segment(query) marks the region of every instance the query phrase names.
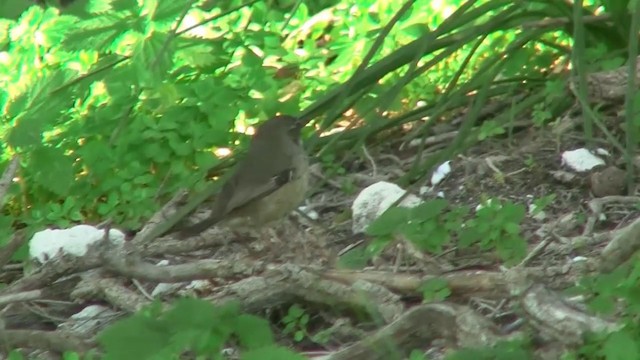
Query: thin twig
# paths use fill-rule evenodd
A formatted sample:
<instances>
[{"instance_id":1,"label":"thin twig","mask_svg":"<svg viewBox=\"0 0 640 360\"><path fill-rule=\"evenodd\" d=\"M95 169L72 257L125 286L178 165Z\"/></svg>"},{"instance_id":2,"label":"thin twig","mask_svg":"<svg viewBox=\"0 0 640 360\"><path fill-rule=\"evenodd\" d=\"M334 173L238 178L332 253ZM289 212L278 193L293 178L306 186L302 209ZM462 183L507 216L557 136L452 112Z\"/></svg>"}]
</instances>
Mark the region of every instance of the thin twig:
<instances>
[{"instance_id":1,"label":"thin twig","mask_svg":"<svg viewBox=\"0 0 640 360\"><path fill-rule=\"evenodd\" d=\"M0 180L0 206L4 205L6 197L6 194L14 178L16 173L19 166L19 160L20 160L19 156L15 155L5 170Z\"/></svg>"},{"instance_id":2,"label":"thin twig","mask_svg":"<svg viewBox=\"0 0 640 360\"><path fill-rule=\"evenodd\" d=\"M377 176L377 167L375 161L371 156L368 151L365 145L363 145L362 148L364 154L367 159L370 163L372 168L372 175L373 177Z\"/></svg>"}]
</instances>

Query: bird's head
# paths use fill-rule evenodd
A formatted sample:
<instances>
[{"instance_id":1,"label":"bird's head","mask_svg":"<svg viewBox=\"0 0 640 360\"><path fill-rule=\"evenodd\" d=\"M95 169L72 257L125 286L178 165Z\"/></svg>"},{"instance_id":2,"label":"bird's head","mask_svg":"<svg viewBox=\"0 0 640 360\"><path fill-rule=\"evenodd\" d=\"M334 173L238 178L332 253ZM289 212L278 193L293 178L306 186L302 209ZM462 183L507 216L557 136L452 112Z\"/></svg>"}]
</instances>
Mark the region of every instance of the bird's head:
<instances>
[{"instance_id":1,"label":"bird's head","mask_svg":"<svg viewBox=\"0 0 640 360\"><path fill-rule=\"evenodd\" d=\"M285 134L287 134L293 139L297 141L300 136L300 132L304 124L303 124L295 117L287 115L278 115L261 124L256 131L256 137L273 137Z\"/></svg>"}]
</instances>

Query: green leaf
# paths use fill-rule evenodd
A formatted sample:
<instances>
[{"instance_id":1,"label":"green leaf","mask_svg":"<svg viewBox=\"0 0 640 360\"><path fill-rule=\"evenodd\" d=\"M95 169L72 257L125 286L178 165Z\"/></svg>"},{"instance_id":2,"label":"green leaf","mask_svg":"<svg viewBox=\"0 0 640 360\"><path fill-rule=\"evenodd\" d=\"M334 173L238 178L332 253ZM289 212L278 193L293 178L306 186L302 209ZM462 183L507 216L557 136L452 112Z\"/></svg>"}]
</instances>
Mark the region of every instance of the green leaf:
<instances>
[{"instance_id":1,"label":"green leaf","mask_svg":"<svg viewBox=\"0 0 640 360\"><path fill-rule=\"evenodd\" d=\"M40 144L41 143L42 133L46 123L46 119L42 117L30 117L22 116L17 120L17 124L10 130L7 140L12 147L21 148L25 148Z\"/></svg>"},{"instance_id":2,"label":"green leaf","mask_svg":"<svg viewBox=\"0 0 640 360\"><path fill-rule=\"evenodd\" d=\"M8 355L7 360L23 360L24 358L21 351L16 349L17 350L11 350Z\"/></svg>"},{"instance_id":3,"label":"green leaf","mask_svg":"<svg viewBox=\"0 0 640 360\"><path fill-rule=\"evenodd\" d=\"M15 21L10 20L6 19L0 19L0 48L4 48L9 41L9 31L11 27L15 24Z\"/></svg>"},{"instance_id":4,"label":"green leaf","mask_svg":"<svg viewBox=\"0 0 640 360\"><path fill-rule=\"evenodd\" d=\"M74 176L73 161L69 156L65 155L61 149L45 146L41 146L31 152L31 156L30 171L34 172L36 182L41 186L59 195L63 196L67 195L70 188L74 181Z\"/></svg>"},{"instance_id":5,"label":"green leaf","mask_svg":"<svg viewBox=\"0 0 640 360\"><path fill-rule=\"evenodd\" d=\"M229 64L231 57L225 50L219 42L214 41L213 43L202 44L198 43L188 47L177 50L175 54L176 62L177 64L185 66L205 69L209 72L212 72Z\"/></svg>"},{"instance_id":6,"label":"green leaf","mask_svg":"<svg viewBox=\"0 0 640 360\"><path fill-rule=\"evenodd\" d=\"M247 67L246 68L250 69L261 68L262 66L262 62L263 60L252 51L248 50L249 51L246 51L242 59L242 64Z\"/></svg>"},{"instance_id":7,"label":"green leaf","mask_svg":"<svg viewBox=\"0 0 640 360\"><path fill-rule=\"evenodd\" d=\"M593 310L602 313L607 314L611 313L614 309L615 304L613 299L609 296L595 295L589 302L589 307Z\"/></svg>"},{"instance_id":8,"label":"green leaf","mask_svg":"<svg viewBox=\"0 0 640 360\"><path fill-rule=\"evenodd\" d=\"M117 12L128 11L136 11L139 9L137 0L111 0L112 4L113 10ZM97 0L95 1L100 1L104 2L104 0Z\"/></svg>"},{"instance_id":9,"label":"green leaf","mask_svg":"<svg viewBox=\"0 0 640 360\"><path fill-rule=\"evenodd\" d=\"M138 3L140 7L140 15L142 15L148 17L150 21L153 17L155 12L158 5L158 0L142 0Z\"/></svg>"},{"instance_id":10,"label":"green leaf","mask_svg":"<svg viewBox=\"0 0 640 360\"><path fill-rule=\"evenodd\" d=\"M389 244L393 238L390 236L377 236L368 244L366 248L366 252L369 256L369 258L372 256L376 256L380 254Z\"/></svg>"},{"instance_id":11,"label":"green leaf","mask_svg":"<svg viewBox=\"0 0 640 360\"><path fill-rule=\"evenodd\" d=\"M423 299L425 302L434 301L440 301L446 299L451 293L447 283L446 279L440 278L434 278L426 281L419 287L423 295Z\"/></svg>"},{"instance_id":12,"label":"green leaf","mask_svg":"<svg viewBox=\"0 0 640 360\"><path fill-rule=\"evenodd\" d=\"M172 310L166 313L164 318L176 328L176 330L191 328L206 329L211 329L212 327L225 328L225 333L230 334L232 329L233 318L239 314L239 309L237 305L227 304L220 306L213 306L210 302L198 299L185 298L176 301Z\"/></svg>"},{"instance_id":13,"label":"green leaf","mask_svg":"<svg viewBox=\"0 0 640 360\"><path fill-rule=\"evenodd\" d=\"M435 200L430 200L410 209L410 217L412 221L423 221L433 219L440 215L443 211L448 205L448 201L444 199L433 199Z\"/></svg>"},{"instance_id":14,"label":"green leaf","mask_svg":"<svg viewBox=\"0 0 640 360\"><path fill-rule=\"evenodd\" d=\"M32 31L37 29L38 25L42 19L44 13L41 7L37 6L31 6L22 14L18 21L18 26L17 24L16 29L29 29ZM13 41L19 40L15 37L21 35L23 36L27 34L16 33L11 35Z\"/></svg>"},{"instance_id":15,"label":"green leaf","mask_svg":"<svg viewBox=\"0 0 640 360\"><path fill-rule=\"evenodd\" d=\"M430 29L428 25L426 24L421 23L417 23L405 27L401 29L401 32L405 35L411 38L418 38L429 33Z\"/></svg>"},{"instance_id":16,"label":"green leaf","mask_svg":"<svg viewBox=\"0 0 640 360\"><path fill-rule=\"evenodd\" d=\"M174 51L173 46L175 42L168 40L168 34L155 31L150 35L137 39L136 46L132 60L132 64L136 67L139 84L148 87L157 87L162 80L173 65L172 55Z\"/></svg>"},{"instance_id":17,"label":"green leaf","mask_svg":"<svg viewBox=\"0 0 640 360\"><path fill-rule=\"evenodd\" d=\"M157 7L154 14L153 19L159 22L168 20L172 20L176 19L181 12L185 9L187 2L177 1L158 1Z\"/></svg>"},{"instance_id":18,"label":"green leaf","mask_svg":"<svg viewBox=\"0 0 640 360\"><path fill-rule=\"evenodd\" d=\"M128 14L126 13L112 13L95 16L79 22L68 32L63 44L66 49L73 50L85 50L92 49L102 51L109 49L116 40L122 36L122 32L130 28ZM96 1L104 2L103 0Z\"/></svg>"},{"instance_id":19,"label":"green leaf","mask_svg":"<svg viewBox=\"0 0 640 360\"><path fill-rule=\"evenodd\" d=\"M366 234L372 236L381 236L393 234L397 229L408 221L411 211L410 209L402 207L391 207L369 225L365 231Z\"/></svg>"},{"instance_id":20,"label":"green leaf","mask_svg":"<svg viewBox=\"0 0 640 360\"><path fill-rule=\"evenodd\" d=\"M234 327L234 332L238 338L240 344L243 348L252 349L270 345L274 343L274 339L269 324L266 320L260 318L252 315L246 315L245 314L237 316Z\"/></svg>"},{"instance_id":21,"label":"green leaf","mask_svg":"<svg viewBox=\"0 0 640 360\"><path fill-rule=\"evenodd\" d=\"M355 248L348 251L339 258L338 263L338 268L355 269L363 269L367 264L370 257L371 256L367 256L366 248L364 246L360 246Z\"/></svg>"},{"instance_id":22,"label":"green leaf","mask_svg":"<svg viewBox=\"0 0 640 360\"><path fill-rule=\"evenodd\" d=\"M623 329L609 335L605 341L602 351L604 353L606 360L635 360L640 359L640 349L637 342L637 336L630 334L627 330Z\"/></svg>"},{"instance_id":23,"label":"green leaf","mask_svg":"<svg viewBox=\"0 0 640 360\"><path fill-rule=\"evenodd\" d=\"M304 311L299 305L295 304L291 306L288 311L287 317L293 320L296 320L304 314Z\"/></svg>"},{"instance_id":24,"label":"green leaf","mask_svg":"<svg viewBox=\"0 0 640 360\"><path fill-rule=\"evenodd\" d=\"M407 360L426 360L426 359L422 351L417 350L413 349L415 350L412 350L409 356L409 359Z\"/></svg>"},{"instance_id":25,"label":"green leaf","mask_svg":"<svg viewBox=\"0 0 640 360\"><path fill-rule=\"evenodd\" d=\"M53 19L45 23L39 27L39 32L41 35L42 40L44 46L49 47L57 46L64 41L66 34L79 19L72 16L58 16Z\"/></svg>"},{"instance_id":26,"label":"green leaf","mask_svg":"<svg viewBox=\"0 0 640 360\"><path fill-rule=\"evenodd\" d=\"M63 355L62 359L65 360L81 360L81 358L79 354L75 352L71 352L67 351L68 352L64 352Z\"/></svg>"},{"instance_id":27,"label":"green leaf","mask_svg":"<svg viewBox=\"0 0 640 360\"><path fill-rule=\"evenodd\" d=\"M87 0L87 3L85 7L86 11L90 13L91 14L98 14L107 12L113 9L110 1L98 0Z\"/></svg>"},{"instance_id":28,"label":"green leaf","mask_svg":"<svg viewBox=\"0 0 640 360\"><path fill-rule=\"evenodd\" d=\"M107 328L98 335L98 340L105 350L104 360L129 360L148 359L160 353L166 346L169 343L170 327L164 326L142 314L137 314L128 318L116 322Z\"/></svg>"},{"instance_id":29,"label":"green leaf","mask_svg":"<svg viewBox=\"0 0 640 360\"><path fill-rule=\"evenodd\" d=\"M459 235L459 239L458 244L461 248L465 248L471 246L479 240L482 235L482 233L478 231L475 227L470 227L468 222L466 227L460 230Z\"/></svg>"}]
</instances>

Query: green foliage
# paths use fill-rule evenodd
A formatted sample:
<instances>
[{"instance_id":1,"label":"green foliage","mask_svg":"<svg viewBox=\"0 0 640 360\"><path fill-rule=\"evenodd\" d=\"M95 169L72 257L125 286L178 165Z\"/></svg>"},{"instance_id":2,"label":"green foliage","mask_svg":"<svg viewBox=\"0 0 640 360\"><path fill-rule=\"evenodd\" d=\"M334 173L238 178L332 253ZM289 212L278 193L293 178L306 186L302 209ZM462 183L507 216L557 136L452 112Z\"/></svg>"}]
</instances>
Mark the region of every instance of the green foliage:
<instances>
[{"instance_id":1,"label":"green foliage","mask_svg":"<svg viewBox=\"0 0 640 360\"><path fill-rule=\"evenodd\" d=\"M369 65L394 56L399 48L437 31L444 38L456 30L461 36L447 57L439 53L443 43L425 50L421 62L427 65L405 80L406 66L385 64L388 70L374 82L380 84L353 108L402 108L416 99L433 101L471 78L489 54L516 41L516 34L491 25L492 35L476 45L477 30L468 38L465 26L494 23L493 14L502 8L483 5L449 16L456 3L438 5L428 1L416 1L383 38L377 38L403 5L396 2L359 2L345 6L337 1L307 2L260 2L236 10L231 3L212 4L173 2L92 0L71 5L63 14L57 8L4 4L0 9L0 46L3 50L0 62L0 113L5 141L4 162L16 153L22 155L21 187L12 188L10 209L18 222L34 226L53 225L65 226L70 222L111 220L126 227L136 227L180 187L202 188L205 170L218 162L210 151L231 144L246 145L246 138L232 131L279 112L295 113L312 103L335 84L349 79L375 41L382 40ZM519 51L509 53L503 77L528 74L552 63L556 56L541 56L556 51L544 44L561 41L562 34L544 34L546 43L527 44ZM487 123L481 136L493 136L502 125ZM292 77L280 76L278 70L291 66L298 70ZM389 101L380 98L388 89L394 94ZM417 64L423 53L410 54ZM353 184L345 183L345 192L352 192ZM530 11L525 5L517 11ZM62 209L48 208L55 203ZM406 86L394 86L407 80Z\"/></svg>"},{"instance_id":2,"label":"green foliage","mask_svg":"<svg viewBox=\"0 0 640 360\"><path fill-rule=\"evenodd\" d=\"M479 130L478 136L478 140L482 141L488 138L493 137L504 134L506 131L504 127L497 122L492 120L487 121L483 122Z\"/></svg>"},{"instance_id":3,"label":"green foliage","mask_svg":"<svg viewBox=\"0 0 640 360\"><path fill-rule=\"evenodd\" d=\"M566 353L563 359L583 359L587 360L606 359L628 359L633 360L640 359L640 344L637 339L637 335L640 328L635 324L628 323L622 328L608 334L588 334L585 338L585 342L577 351Z\"/></svg>"},{"instance_id":4,"label":"green foliage","mask_svg":"<svg viewBox=\"0 0 640 360\"><path fill-rule=\"evenodd\" d=\"M547 110L544 103L539 103L534 106L532 114L532 118L533 122L536 126L541 127L550 120L551 120L552 116L551 111Z\"/></svg>"},{"instance_id":5,"label":"green foliage","mask_svg":"<svg viewBox=\"0 0 640 360\"><path fill-rule=\"evenodd\" d=\"M64 352L62 358L64 360L81 360L81 358L79 354L74 352ZM86 359L90 359L90 357L86 357Z\"/></svg>"},{"instance_id":6,"label":"green foliage","mask_svg":"<svg viewBox=\"0 0 640 360\"><path fill-rule=\"evenodd\" d=\"M536 163L534 157L530 154L528 154L524 161L524 165L528 168L533 168Z\"/></svg>"},{"instance_id":7,"label":"green foliage","mask_svg":"<svg viewBox=\"0 0 640 360\"><path fill-rule=\"evenodd\" d=\"M609 314L616 310L616 305L625 304L624 311L625 315L636 317L640 314L640 294L638 291L637 285L640 280L640 262L637 261L637 256L634 256L630 261L610 272L584 278L580 281L576 290L589 295L589 305L591 309L600 313Z\"/></svg>"},{"instance_id":8,"label":"green foliage","mask_svg":"<svg viewBox=\"0 0 640 360\"><path fill-rule=\"evenodd\" d=\"M587 296L589 308L594 311L607 315L616 314L621 316L620 322L623 326L618 330L608 333L589 334L586 338L583 346L574 353L567 354L565 358L600 359L638 359L640 352L640 341L638 336L640 328L636 320L640 314L640 293L637 285L640 280L640 263L636 255L632 259L609 273L603 273L581 279L577 287L572 290L573 294L577 292Z\"/></svg>"},{"instance_id":9,"label":"green foliage","mask_svg":"<svg viewBox=\"0 0 640 360\"><path fill-rule=\"evenodd\" d=\"M295 304L290 307L286 316L281 320L285 326L283 333L288 334L293 334L294 340L298 342L302 341L308 333L306 329L310 318L308 314L299 306Z\"/></svg>"},{"instance_id":10,"label":"green foliage","mask_svg":"<svg viewBox=\"0 0 640 360\"><path fill-rule=\"evenodd\" d=\"M423 301L426 302L437 301L441 301L447 298L451 293L446 280L441 278L436 278L425 281L420 287L423 296Z\"/></svg>"},{"instance_id":11,"label":"green foliage","mask_svg":"<svg viewBox=\"0 0 640 360\"><path fill-rule=\"evenodd\" d=\"M503 203L497 200L493 199L485 202L481 208L477 210L476 217L466 222L464 228L460 231L459 246L466 247L477 244L483 249L490 249L495 248L499 256L508 263L512 263L521 259L526 255L526 241L520 234L520 224L524 217L526 212L524 206L520 204L515 204L507 201Z\"/></svg>"},{"instance_id":12,"label":"green foliage","mask_svg":"<svg viewBox=\"0 0 640 360\"><path fill-rule=\"evenodd\" d=\"M379 239L371 244L369 250L376 255L383 249L394 234L402 235L415 244L422 250L437 253L441 251L443 246L448 243L451 237L451 233L460 227L464 216L469 210L465 207L455 207L446 212L449 205L447 201L443 199L431 200L412 208L394 207L386 211L367 228L366 233Z\"/></svg>"},{"instance_id":13,"label":"green foliage","mask_svg":"<svg viewBox=\"0 0 640 360\"><path fill-rule=\"evenodd\" d=\"M136 227L157 208L159 203L184 186L201 187L204 171L217 162L209 151L236 142L245 145L246 139L230 131L237 125L243 127L279 111L295 113L336 82L346 80L360 63L363 52L402 5L394 3L356 4L350 7L339 6L333 1L309 4L301 3L297 8L258 3L210 21L215 15L231 9L223 4L207 9L178 2L136 1L87 1L84 6L74 4L64 15L56 8L29 7L17 18L0 20L0 44L5 50L0 68L2 132L5 136L4 160L17 153L23 156L22 187L12 189L12 209L30 209L13 213L19 222L37 226L50 225L67 226L70 222L111 220L127 227ZM427 23L434 25L444 18L426 2L418 2L415 8L397 24L372 61L388 56L400 45L409 43L428 31ZM295 65L305 76L278 78L271 69ZM332 40L322 46L311 40L323 36ZM416 85L422 94L428 82ZM351 192L354 184L346 183L344 191ZM438 84L429 85L431 93Z\"/></svg>"},{"instance_id":14,"label":"green foliage","mask_svg":"<svg viewBox=\"0 0 640 360\"><path fill-rule=\"evenodd\" d=\"M457 244L461 247L467 247L477 244L484 250L495 249L500 256L509 263L522 258L526 253L526 243L520 234L520 223L525 215L524 206L507 202L503 204L496 200L488 201L471 219L465 219L470 210L465 206L451 206L445 199L437 199L427 201L413 208L393 207L389 209L367 227L366 233L375 238L370 244L367 249L370 255L377 255L384 249L395 236L402 236L416 245L425 252L440 253L445 245L449 244L454 235L458 239Z\"/></svg>"},{"instance_id":15,"label":"green foliage","mask_svg":"<svg viewBox=\"0 0 640 360\"><path fill-rule=\"evenodd\" d=\"M552 109L555 103L562 99L565 93L565 81L559 79L556 79L545 82L543 90L544 99L542 101L535 104L532 109L532 119L534 124L539 127L542 127L554 118L554 113Z\"/></svg>"},{"instance_id":16,"label":"green foliage","mask_svg":"<svg viewBox=\"0 0 640 360\"><path fill-rule=\"evenodd\" d=\"M546 207L555 201L556 197L556 195L555 194L551 194L541 198L535 199L532 204L532 209L531 214L534 216L543 212Z\"/></svg>"},{"instance_id":17,"label":"green foliage","mask_svg":"<svg viewBox=\"0 0 640 360\"><path fill-rule=\"evenodd\" d=\"M11 350L8 355L7 358L9 360L23 360L24 358L22 354L19 350Z\"/></svg>"},{"instance_id":18,"label":"green foliage","mask_svg":"<svg viewBox=\"0 0 640 360\"><path fill-rule=\"evenodd\" d=\"M277 354L282 359L298 359L299 357L285 349L274 346L273 337L268 322L254 316L241 313L238 304L230 304L215 306L206 301L194 299L180 299L167 311L162 311L160 303L156 303L137 313L112 325L99 334L98 339L105 352L105 359L122 359L175 358L186 351L208 358L219 358L222 347L234 338L243 352L242 359L255 359L258 353L274 359Z\"/></svg>"},{"instance_id":19,"label":"green foliage","mask_svg":"<svg viewBox=\"0 0 640 360\"><path fill-rule=\"evenodd\" d=\"M320 158L323 166L324 173L328 178L341 177L342 179L342 190L347 194L351 194L355 192L356 188L351 177L345 176L348 172L346 170L336 158L336 154L332 153L327 153Z\"/></svg>"},{"instance_id":20,"label":"green foliage","mask_svg":"<svg viewBox=\"0 0 640 360\"><path fill-rule=\"evenodd\" d=\"M368 250L363 246L359 246L361 247L356 247L348 251L344 254L338 259L337 267L341 268L350 269L362 269L366 267L371 257Z\"/></svg>"},{"instance_id":21,"label":"green foliage","mask_svg":"<svg viewBox=\"0 0 640 360\"><path fill-rule=\"evenodd\" d=\"M411 360L425 360L427 359L422 351L418 350L412 350L412 352L410 354L408 359Z\"/></svg>"}]
</instances>

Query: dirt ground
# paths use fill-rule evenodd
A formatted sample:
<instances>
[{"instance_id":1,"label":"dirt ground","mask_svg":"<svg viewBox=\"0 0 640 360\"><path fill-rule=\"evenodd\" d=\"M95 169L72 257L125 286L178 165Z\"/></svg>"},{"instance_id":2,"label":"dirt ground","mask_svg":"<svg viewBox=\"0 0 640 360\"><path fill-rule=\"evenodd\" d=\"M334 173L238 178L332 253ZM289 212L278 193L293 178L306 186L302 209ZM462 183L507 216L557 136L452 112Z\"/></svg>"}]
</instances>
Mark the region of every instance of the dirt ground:
<instances>
[{"instance_id":1,"label":"dirt ground","mask_svg":"<svg viewBox=\"0 0 640 360\"><path fill-rule=\"evenodd\" d=\"M525 258L514 266L506 266L493 250L459 249L453 237L440 255L416 251L407 240L395 239L379 256L368 258L361 252L374 240L352 232L351 204L361 190L379 181L395 182L408 172L417 157L416 148L403 143L402 134L387 137L383 144L362 150L362 155L314 166L312 188L303 215L293 216L276 228L247 235L214 227L192 238L180 239L170 233L160 237L148 235L176 211L178 195L123 247L105 241L82 257L60 256L23 275L21 267L7 268L2 274L7 286L0 290L0 302L5 303L3 339L10 339L5 348L37 348L54 355L70 349L82 352L95 347L94 336L114 321L130 315L159 299L167 306L182 296L195 296L213 304L238 301L243 311L269 319L278 344L321 360L404 359L415 349L433 359L442 359L447 351L467 347L493 348L498 343L519 338L536 338L534 359L557 359L566 351L581 346L585 333L617 329L616 318L601 318L587 311L583 300L568 302L565 291L586 276L603 273L624 263L640 246L640 197L622 192L620 177L607 172L613 165L623 168L620 152L597 130L593 147L607 150L606 165L585 173L574 172L561 162L562 152L586 146L575 107L557 121L542 128L528 123L512 135L488 138L450 160L451 172L431 191L421 196L428 201L441 191L450 204L475 208L488 199L498 199L529 207L534 201L554 195L554 199L544 207L544 217L526 214L519 231L528 244ZM622 140L620 106L605 112L605 125L618 140ZM446 280L446 295L431 301L423 301L425 283ZM435 136L427 153L446 146L458 131L455 127ZM406 190L417 195L428 183L430 175ZM81 309L99 311L83 318L70 317ZM288 329L294 323L298 339Z\"/></svg>"}]
</instances>

